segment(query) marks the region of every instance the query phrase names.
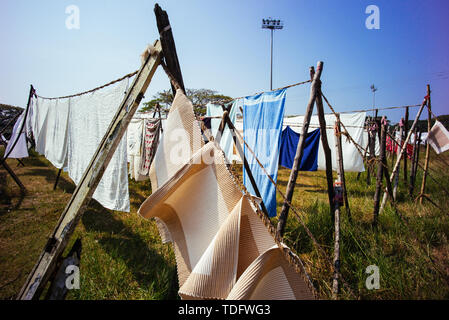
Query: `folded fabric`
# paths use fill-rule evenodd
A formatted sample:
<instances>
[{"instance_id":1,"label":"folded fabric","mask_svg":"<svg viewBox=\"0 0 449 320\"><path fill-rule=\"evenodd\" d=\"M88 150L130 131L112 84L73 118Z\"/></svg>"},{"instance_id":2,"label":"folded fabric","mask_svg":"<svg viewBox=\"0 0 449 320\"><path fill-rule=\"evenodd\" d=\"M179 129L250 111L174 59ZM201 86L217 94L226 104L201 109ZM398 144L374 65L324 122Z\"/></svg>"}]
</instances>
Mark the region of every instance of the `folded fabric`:
<instances>
[{"instance_id":1,"label":"folded fabric","mask_svg":"<svg viewBox=\"0 0 449 320\"><path fill-rule=\"evenodd\" d=\"M301 161L299 171L316 171L318 167L318 153L320 138L320 128L308 133L307 134L305 142L304 152ZM297 148L299 142L300 134L296 133L288 125L282 132L281 140L280 157L279 164L287 168L292 169Z\"/></svg>"},{"instance_id":2,"label":"folded fabric","mask_svg":"<svg viewBox=\"0 0 449 320\"><path fill-rule=\"evenodd\" d=\"M364 137L366 112L357 112L359 113L344 114L340 114L340 119L350 135L356 143L364 148L367 146L367 141ZM361 172L365 171L364 166L363 159L356 146L348 139L344 137L342 139L342 145L344 164L344 170L347 172ZM332 155L336 155L334 128L333 129L336 118L334 114L326 114L325 119L327 128L326 131L329 145ZM294 117L289 117L284 119L284 127L289 126L297 133L301 133L304 120L304 116L296 116ZM318 153L318 170L325 170L326 168L325 156L322 144L321 140ZM309 129L319 128L319 121L318 116L314 115L311 117ZM337 166L336 157L332 156L332 170L337 171Z\"/></svg>"},{"instance_id":3,"label":"folded fabric","mask_svg":"<svg viewBox=\"0 0 449 320\"><path fill-rule=\"evenodd\" d=\"M440 121L435 121L435 123L428 134L427 139L428 143L430 144L437 154L439 154L448 150L449 150L449 132Z\"/></svg>"},{"instance_id":4,"label":"folded fabric","mask_svg":"<svg viewBox=\"0 0 449 320\"><path fill-rule=\"evenodd\" d=\"M169 137L164 134L150 170L153 193L140 207L139 214L146 218L155 218L162 240L173 243L177 265L179 285L179 295L184 299L256 299L262 296L266 299L313 299L314 295L304 274L298 274L296 266L288 262L284 251L289 249L277 245L272 235L266 226L270 223L256 207L250 196L243 193L232 174L228 169L224 153L215 141L202 145L201 133L198 124L194 122L193 107L182 92L178 91L167 119L166 128L182 128L186 130L185 151L182 155L193 152L189 159L179 156L176 163L168 156L173 152L177 153L182 147L168 142Z\"/></svg>"},{"instance_id":5,"label":"folded fabric","mask_svg":"<svg viewBox=\"0 0 449 320\"><path fill-rule=\"evenodd\" d=\"M231 291L235 290L232 299L257 299L261 294L257 288L266 287L265 299L314 299L306 279L297 274L294 268L279 251L274 261L263 256L274 246L279 249L256 209L247 196L242 194L227 168L223 152L215 142L210 142L197 152L188 163L183 166L161 187L150 196L140 207L139 214L146 218L157 218L157 223L164 242L173 241L178 270L179 294L184 299L224 299L229 298ZM278 269L271 275L267 275L272 269ZM233 289L239 280L239 286ZM245 291L246 286L252 287Z\"/></svg>"},{"instance_id":6,"label":"folded fabric","mask_svg":"<svg viewBox=\"0 0 449 320\"><path fill-rule=\"evenodd\" d=\"M159 141L159 137L161 129L161 119L145 119L144 124L144 128L143 147L140 164L139 171L139 175L144 176L148 176L151 163L152 163Z\"/></svg>"},{"instance_id":7,"label":"folded fabric","mask_svg":"<svg viewBox=\"0 0 449 320\"><path fill-rule=\"evenodd\" d=\"M19 132L22 126L24 119L25 112L23 112L19 117L14 125L12 133L8 143L5 150L4 157L9 154L8 158L24 158L28 157L28 150L27 146L25 129L25 127L19 137ZM14 149L11 150L14 144Z\"/></svg>"},{"instance_id":8,"label":"folded fabric","mask_svg":"<svg viewBox=\"0 0 449 320\"><path fill-rule=\"evenodd\" d=\"M169 112L167 119L163 128L164 132L162 136L149 171L149 175L151 180L152 190L156 190L168 180L181 166L190 161L192 155L201 148L204 144L201 134L201 131L193 111L193 106L189 99L183 94L181 90L177 90L176 94Z\"/></svg>"},{"instance_id":9,"label":"folded fabric","mask_svg":"<svg viewBox=\"0 0 449 320\"><path fill-rule=\"evenodd\" d=\"M79 96L71 98L69 116L67 151L67 159L68 173L71 179L78 185L93 156L100 144L118 108L124 97L127 88L128 80L125 79L103 89ZM130 205L128 187L127 162L127 139L125 134L118 145L115 152L108 165L92 197L97 200L101 205L108 209L129 212Z\"/></svg>"},{"instance_id":10,"label":"folded fabric","mask_svg":"<svg viewBox=\"0 0 449 320\"><path fill-rule=\"evenodd\" d=\"M284 89L244 98L243 103L243 121L244 129L243 131L244 139L275 183L277 179L282 126L284 113L286 90ZM245 144L244 149L244 155L247 160L255 181L270 217L276 216L276 189L257 162L255 158ZM245 186L251 194L256 195L255 191L251 183L246 170L244 168L243 173L243 181Z\"/></svg>"}]
</instances>

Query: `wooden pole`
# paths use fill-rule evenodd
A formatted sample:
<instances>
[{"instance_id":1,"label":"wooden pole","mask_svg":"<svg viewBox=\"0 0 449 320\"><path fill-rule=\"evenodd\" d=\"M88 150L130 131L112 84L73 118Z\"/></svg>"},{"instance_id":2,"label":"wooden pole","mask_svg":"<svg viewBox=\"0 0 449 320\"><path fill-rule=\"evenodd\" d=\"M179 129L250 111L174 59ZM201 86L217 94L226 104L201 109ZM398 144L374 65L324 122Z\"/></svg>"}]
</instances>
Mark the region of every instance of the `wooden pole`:
<instances>
[{"instance_id":1,"label":"wooden pole","mask_svg":"<svg viewBox=\"0 0 449 320\"><path fill-rule=\"evenodd\" d=\"M288 181L286 195L287 201L284 201L279 217L279 221L277 225L277 232L281 238L283 236L290 206L288 205L292 200L299 169L304 151L307 133L309 129L310 119L312 116L313 108L316 98L319 95L318 86L323 68L323 61L318 61L317 69L313 77L312 83L310 87L310 96L305 115L301 135L300 135L295 157Z\"/></svg>"},{"instance_id":2,"label":"wooden pole","mask_svg":"<svg viewBox=\"0 0 449 320\"><path fill-rule=\"evenodd\" d=\"M426 139L426 156L424 166L424 173L421 188L420 195L424 195L425 193L426 182L429 165L430 159L430 144L428 143L428 139ZM428 127L428 134L430 133L431 127L431 102L430 93L431 95L430 85L427 85L427 93L428 101L427 105L428 113L428 119L427 123ZM420 204L424 203L423 202L423 197L421 197L420 200Z\"/></svg>"},{"instance_id":3,"label":"wooden pole","mask_svg":"<svg viewBox=\"0 0 449 320\"><path fill-rule=\"evenodd\" d=\"M321 89L321 81L318 81L317 85L318 91L316 98L316 104L318 117L319 121L320 131L320 137L323 150L325 156L326 174L327 189L328 193L328 198L330 209L331 215L335 214L334 213L334 197L333 178L332 161L331 150L329 146L327 135L325 117L322 98ZM348 215L350 220L352 218L349 211ZM311 75L314 74L313 68Z\"/></svg>"},{"instance_id":4,"label":"wooden pole","mask_svg":"<svg viewBox=\"0 0 449 320\"><path fill-rule=\"evenodd\" d=\"M404 121L404 136L407 136L408 132L409 111L409 107L406 107ZM407 177L408 173L407 166L407 160L408 156L407 149L405 149L404 162L404 181L407 186Z\"/></svg>"},{"instance_id":5,"label":"wooden pole","mask_svg":"<svg viewBox=\"0 0 449 320\"><path fill-rule=\"evenodd\" d=\"M403 147L402 148L406 147L406 145L410 139L412 131L413 131L422 112L427 103L427 96L426 96L423 101L419 110L418 111L414 121L405 141L405 143ZM399 164L401 160L402 151L398 155L398 159L397 159L390 177L389 181L392 182L395 175L399 168ZM388 196L387 194L387 190L385 190L383 197L381 206L379 214L382 213Z\"/></svg>"},{"instance_id":6,"label":"wooden pole","mask_svg":"<svg viewBox=\"0 0 449 320\"><path fill-rule=\"evenodd\" d=\"M343 191L343 197L344 203L346 210L346 212L350 221L352 220L348 197L346 185L344 167L344 163L342 147L341 138L341 123L339 117L339 113L335 125L335 129L337 153L337 160L338 172L339 180L340 180Z\"/></svg>"},{"instance_id":7,"label":"wooden pole","mask_svg":"<svg viewBox=\"0 0 449 320\"><path fill-rule=\"evenodd\" d=\"M407 145L403 143L403 124L404 120L405 119L401 118L399 133L399 145L397 149L398 159L402 159L400 158L404 156L404 150L406 150L407 149L402 147ZM393 196L394 201L398 200L397 199L397 192L399 180L399 178L400 162L399 162L397 171L396 171L394 179Z\"/></svg>"},{"instance_id":8,"label":"wooden pole","mask_svg":"<svg viewBox=\"0 0 449 320\"><path fill-rule=\"evenodd\" d=\"M293 193L305 146L305 141L309 126L312 114L315 101L318 94L318 84L322 71L323 66L323 62L319 61L311 85L310 92L310 96L307 107L301 134L299 140L293 165L287 186L286 193L286 201L284 201L279 218L279 221L277 227L277 232L280 237L283 235L288 215L289 207L288 203L291 203Z\"/></svg>"},{"instance_id":9,"label":"wooden pole","mask_svg":"<svg viewBox=\"0 0 449 320\"><path fill-rule=\"evenodd\" d=\"M334 248L333 267L334 267L333 274L332 293L332 297L335 301L338 296L339 287L340 261L340 201L334 201ZM341 148L341 133L340 124L338 118L335 124L335 145L336 149L337 171L337 182L342 183L344 174L342 170L343 168L343 164Z\"/></svg>"},{"instance_id":10,"label":"wooden pole","mask_svg":"<svg viewBox=\"0 0 449 320\"><path fill-rule=\"evenodd\" d=\"M261 200L260 204L261 208L265 215L269 218L269 214L261 195L256 182L253 175L243 151L241 144L237 140L236 136L234 132L236 130L233 124L228 115L228 111L224 111L222 122L223 124L223 130L226 123L231 131L233 137L234 143L241 159L242 159L246 172L250 180L252 186L256 194ZM219 143L219 141L216 142ZM221 128L221 123L220 126Z\"/></svg>"},{"instance_id":11,"label":"wooden pole","mask_svg":"<svg viewBox=\"0 0 449 320\"><path fill-rule=\"evenodd\" d=\"M148 86L161 61L162 50L160 41L159 40L154 43L154 51L142 65L133 82L126 94L113 118L109 127L92 158L56 226L37 262L28 277L17 298L23 300L38 299L50 277L53 273L62 254L81 217L87 208L93 194L116 149L141 101Z\"/></svg>"},{"instance_id":12,"label":"wooden pole","mask_svg":"<svg viewBox=\"0 0 449 320\"><path fill-rule=\"evenodd\" d=\"M371 169L372 151L373 150L372 143L372 134L371 125L372 119L373 118L369 117L368 122L368 150L367 167L367 174L366 181L367 185L370 185L371 183L371 176L370 178L371 173Z\"/></svg>"},{"instance_id":13,"label":"wooden pole","mask_svg":"<svg viewBox=\"0 0 449 320\"><path fill-rule=\"evenodd\" d=\"M415 184L414 177L415 177L414 172L416 165L417 153L418 139L417 130L415 127L414 134L414 139L413 150L410 167L409 187L409 196L412 197L413 197L414 185Z\"/></svg>"},{"instance_id":14,"label":"wooden pole","mask_svg":"<svg viewBox=\"0 0 449 320\"><path fill-rule=\"evenodd\" d=\"M422 131L419 131L417 147L417 151L415 163L414 174L414 183L416 183L416 177L418 169L419 160L421 145L422 139L421 141Z\"/></svg>"},{"instance_id":15,"label":"wooden pole","mask_svg":"<svg viewBox=\"0 0 449 320\"><path fill-rule=\"evenodd\" d=\"M27 192L27 191L25 187L19 178L10 167L5 160L4 162L3 160L2 164L3 166L6 170L8 172L19 187L23 195L24 194Z\"/></svg>"},{"instance_id":16,"label":"wooden pole","mask_svg":"<svg viewBox=\"0 0 449 320\"><path fill-rule=\"evenodd\" d=\"M167 12L161 9L161 8L156 2L154 9L156 20L161 42L163 55L163 59L171 74L176 80L179 85L185 94L185 88L182 75L172 31L170 23ZM175 86L171 82L172 91L175 96L176 90Z\"/></svg>"},{"instance_id":17,"label":"wooden pole","mask_svg":"<svg viewBox=\"0 0 449 320\"><path fill-rule=\"evenodd\" d=\"M63 168L59 169L57 175L54 185L53 190L56 190L59 179L61 174L62 169Z\"/></svg>"},{"instance_id":18,"label":"wooden pole","mask_svg":"<svg viewBox=\"0 0 449 320\"><path fill-rule=\"evenodd\" d=\"M384 116L381 122L381 131L380 129L381 134L380 143L380 152L377 171L376 182L376 188L374 198L373 227L377 227L378 216L379 212L380 197L382 185L383 176L384 172L384 166L386 163L386 134L387 126L386 121Z\"/></svg>"}]
</instances>

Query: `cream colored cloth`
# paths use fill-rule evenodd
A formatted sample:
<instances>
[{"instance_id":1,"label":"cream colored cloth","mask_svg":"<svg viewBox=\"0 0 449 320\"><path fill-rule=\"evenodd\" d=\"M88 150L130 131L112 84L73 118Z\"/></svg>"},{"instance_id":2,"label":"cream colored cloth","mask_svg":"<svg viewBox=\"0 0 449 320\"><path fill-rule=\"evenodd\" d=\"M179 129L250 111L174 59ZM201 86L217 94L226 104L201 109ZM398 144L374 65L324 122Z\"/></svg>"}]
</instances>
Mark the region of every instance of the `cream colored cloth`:
<instances>
[{"instance_id":1,"label":"cream colored cloth","mask_svg":"<svg viewBox=\"0 0 449 320\"><path fill-rule=\"evenodd\" d=\"M428 143L432 146L436 153L439 154L448 150L449 150L449 131L445 128L443 124L438 121L436 121L434 125L431 129L427 137L427 139Z\"/></svg>"},{"instance_id":2,"label":"cream colored cloth","mask_svg":"<svg viewBox=\"0 0 449 320\"><path fill-rule=\"evenodd\" d=\"M153 171L151 181L154 193L140 206L139 213L146 218L155 218L163 241L173 243L178 270L179 294L183 299L315 299L305 274L298 274L294 265L288 262L283 251L288 249L277 245L272 235L266 226L267 222L261 215L248 195L244 194L226 165L224 153L215 141L202 145L199 126L194 120L193 107L188 99L178 90L167 120L167 128L185 128L187 138L185 156L190 149L192 156L183 158L179 153L175 162L169 157L172 150L179 151L182 147L167 143L169 138L165 133L151 167Z\"/></svg>"}]
</instances>

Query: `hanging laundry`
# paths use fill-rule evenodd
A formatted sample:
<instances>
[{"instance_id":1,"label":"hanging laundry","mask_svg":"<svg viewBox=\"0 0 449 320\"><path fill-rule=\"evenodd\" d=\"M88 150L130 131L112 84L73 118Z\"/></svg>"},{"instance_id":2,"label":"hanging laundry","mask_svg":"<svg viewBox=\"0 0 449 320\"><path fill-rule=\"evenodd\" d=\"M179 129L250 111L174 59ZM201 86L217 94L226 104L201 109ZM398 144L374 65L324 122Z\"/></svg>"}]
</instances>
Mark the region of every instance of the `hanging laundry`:
<instances>
[{"instance_id":1,"label":"hanging laundry","mask_svg":"<svg viewBox=\"0 0 449 320\"><path fill-rule=\"evenodd\" d=\"M181 153L176 163L169 156L182 148L169 142L170 138L163 134L150 170L153 194L143 202L138 213L145 218L155 218L163 242L173 242L178 272L179 294L183 299L315 299L304 274L298 274L283 252L286 248L278 246L265 225L262 215L248 196L243 194L226 164L226 160L220 147L216 142L202 143L201 132L198 124L194 122L193 106L182 92L178 90L168 116L166 127L183 129L188 139L182 141L186 150L193 152L187 157L188 152Z\"/></svg>"},{"instance_id":2,"label":"hanging laundry","mask_svg":"<svg viewBox=\"0 0 449 320\"><path fill-rule=\"evenodd\" d=\"M159 138L161 130L161 119L145 119L144 126L143 148L142 153L139 170L139 175L147 177L149 174L149 170L155 154L159 142Z\"/></svg>"},{"instance_id":3,"label":"hanging laundry","mask_svg":"<svg viewBox=\"0 0 449 320\"><path fill-rule=\"evenodd\" d=\"M39 128L34 135L36 139L36 151L46 157L56 168L60 169L67 166L67 142L68 124L70 105L70 99L50 99L36 98L32 106L32 113L38 117L40 122L37 124Z\"/></svg>"},{"instance_id":4,"label":"hanging laundry","mask_svg":"<svg viewBox=\"0 0 449 320\"><path fill-rule=\"evenodd\" d=\"M448 150L449 150L449 132L440 121L435 121L435 123L431 129L427 136L427 140L429 144L430 144L437 154L439 154Z\"/></svg>"},{"instance_id":5,"label":"hanging laundry","mask_svg":"<svg viewBox=\"0 0 449 320\"><path fill-rule=\"evenodd\" d=\"M244 98L243 105L243 121L244 129L243 131L244 139L273 180L277 182L277 175L281 142L281 134L284 112L286 90L284 89ZM250 168L270 217L276 216L276 189L259 165L252 154L245 145L244 148L244 155L248 162ZM245 169L243 172L243 181L245 186L252 195L256 194Z\"/></svg>"},{"instance_id":6,"label":"hanging laundry","mask_svg":"<svg viewBox=\"0 0 449 320\"><path fill-rule=\"evenodd\" d=\"M223 115L223 109L221 105L216 105L208 102L207 106L206 117L215 117L210 119L210 126L212 135L216 138L218 131L221 122L221 118ZM231 162L236 159L233 147L234 147L234 142L230 130L227 125L224 130L220 141L220 145L225 154L227 159ZM239 102L235 101L232 105L228 114L229 117L232 123L236 123L236 116L238 108Z\"/></svg>"},{"instance_id":7,"label":"hanging laundry","mask_svg":"<svg viewBox=\"0 0 449 320\"><path fill-rule=\"evenodd\" d=\"M316 171L318 167L318 153L320 138L320 128L308 133L306 137L304 151L299 170L302 171ZM281 140L280 157L279 164L287 168L292 169L297 148L299 141L300 135L287 126L282 132Z\"/></svg>"},{"instance_id":8,"label":"hanging laundry","mask_svg":"<svg viewBox=\"0 0 449 320\"><path fill-rule=\"evenodd\" d=\"M340 114L341 123L345 126L349 134L356 143L364 148L367 146L367 142L364 138L366 112L357 112L359 113L344 114ZM344 164L344 170L347 172L361 172L365 171L364 166L363 159L357 148L350 140L345 137L342 137L342 145ZM326 114L325 117L328 142L332 155L336 155L334 128L333 128L336 118L334 114ZM295 117L289 117L284 119L284 127L289 126L297 133L301 133L304 120L304 116L297 116ZM318 170L326 170L325 156L321 140L318 153ZM309 129L320 128L318 116L314 115L311 118ZM332 156L332 170L337 171L337 166L336 157Z\"/></svg>"},{"instance_id":9,"label":"hanging laundry","mask_svg":"<svg viewBox=\"0 0 449 320\"><path fill-rule=\"evenodd\" d=\"M143 143L144 127L144 119L135 119L133 118L130 122L127 129L127 153L129 165L129 172L130 178L134 179L137 181L141 181L145 180L145 176L141 176L139 173L143 151L142 148Z\"/></svg>"},{"instance_id":10,"label":"hanging laundry","mask_svg":"<svg viewBox=\"0 0 449 320\"><path fill-rule=\"evenodd\" d=\"M386 138L386 151L397 154L398 150L398 143L396 142L388 136ZM412 144L408 143L407 146L406 150L407 158L410 159L412 158L414 147ZM403 141L401 144L401 149L403 145Z\"/></svg>"},{"instance_id":11,"label":"hanging laundry","mask_svg":"<svg viewBox=\"0 0 449 320\"><path fill-rule=\"evenodd\" d=\"M71 179L78 185L93 156L100 144L124 96L127 89L128 79L123 80L105 88L83 95L70 98L70 105L67 148L67 161L68 173ZM127 139L125 134L122 138L101 179L92 197L97 200L101 205L108 209L129 212L130 206L128 187L127 160Z\"/></svg>"},{"instance_id":12,"label":"hanging laundry","mask_svg":"<svg viewBox=\"0 0 449 320\"><path fill-rule=\"evenodd\" d=\"M19 137L19 132L22 126L23 121L24 123L25 112L23 112L19 117L14 125L12 133L4 153L4 158L9 154L8 158L25 158L29 156L27 147L25 127ZM13 148L11 152L11 149L15 143L14 150Z\"/></svg>"}]
</instances>

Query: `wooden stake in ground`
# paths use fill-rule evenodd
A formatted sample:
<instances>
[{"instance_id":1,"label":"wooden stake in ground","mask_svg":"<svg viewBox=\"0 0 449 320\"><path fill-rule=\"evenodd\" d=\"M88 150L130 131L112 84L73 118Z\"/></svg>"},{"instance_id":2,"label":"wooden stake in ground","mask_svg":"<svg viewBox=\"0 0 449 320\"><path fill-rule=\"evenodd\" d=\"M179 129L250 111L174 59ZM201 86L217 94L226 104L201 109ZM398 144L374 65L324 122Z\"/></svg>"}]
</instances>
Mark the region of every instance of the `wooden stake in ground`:
<instances>
[{"instance_id":1,"label":"wooden stake in ground","mask_svg":"<svg viewBox=\"0 0 449 320\"><path fill-rule=\"evenodd\" d=\"M28 300L33 299L38 299L55 268L59 259L63 252L67 244L69 239L83 214L87 208L93 194L117 147L141 101L148 86L161 61L162 51L160 40L154 42L154 51L152 55L148 57L137 74L133 82L120 105L109 127L91 160L73 194L60 218L58 223L32 271L28 277L18 296L18 299Z\"/></svg>"},{"instance_id":2,"label":"wooden stake in ground","mask_svg":"<svg viewBox=\"0 0 449 320\"><path fill-rule=\"evenodd\" d=\"M377 171L376 182L376 188L374 198L373 227L377 227L378 214L379 212L380 196L382 187L382 183L384 171L384 166L386 163L386 134L387 126L385 117L383 117L381 122L381 126L380 133L381 131L380 146L380 152Z\"/></svg>"},{"instance_id":3,"label":"wooden stake in ground","mask_svg":"<svg viewBox=\"0 0 449 320\"><path fill-rule=\"evenodd\" d=\"M423 198L421 195L424 195L425 193L426 182L429 165L430 159L430 145L426 139L426 156L424 166L424 172L423 177L420 194L420 203L421 205L423 202ZM428 101L427 105L428 111L428 122L427 120L428 128L428 134L430 133L431 127L431 102L430 93L431 95L430 85L427 85L427 95Z\"/></svg>"},{"instance_id":4,"label":"wooden stake in ground","mask_svg":"<svg viewBox=\"0 0 449 320\"><path fill-rule=\"evenodd\" d=\"M414 134L414 139L413 150L410 167L409 187L409 197L413 197L414 186L415 182L414 179L415 175L414 172L416 165L417 156L418 144L418 137L417 130L415 127Z\"/></svg>"},{"instance_id":5,"label":"wooden stake in ground","mask_svg":"<svg viewBox=\"0 0 449 320\"><path fill-rule=\"evenodd\" d=\"M428 101L426 96L423 101L419 110L418 111L414 121L412 125L402 148L406 147L407 144L410 139L411 135L411 134L415 128L421 114ZM402 150L401 150L392 171L389 181L392 182L395 175L398 170L400 161L401 161ZM382 213L386 203L388 197L387 190L385 190L383 197L381 206L379 214Z\"/></svg>"},{"instance_id":6,"label":"wooden stake in ground","mask_svg":"<svg viewBox=\"0 0 449 320\"><path fill-rule=\"evenodd\" d=\"M337 167L338 171L337 171L341 185L343 193L343 199L346 210L349 220L351 220L351 214L349 204L346 184L344 168L344 164L342 147L341 138L341 124L339 114L337 114L337 120L335 124L336 145L337 149L336 148L337 154Z\"/></svg>"},{"instance_id":7,"label":"wooden stake in ground","mask_svg":"<svg viewBox=\"0 0 449 320\"><path fill-rule=\"evenodd\" d=\"M334 212L334 197L333 180L332 159L331 152L328 141L326 128L326 124L321 91L321 81L318 81L317 85L318 89L318 93L316 97L316 104L318 117L319 121L320 131L320 137L323 150L325 156L326 174L326 178L328 194L328 199L330 207L330 211L333 216ZM347 212L350 220L351 218L350 212ZM313 72L314 75L314 69Z\"/></svg>"},{"instance_id":8,"label":"wooden stake in ground","mask_svg":"<svg viewBox=\"0 0 449 320\"><path fill-rule=\"evenodd\" d=\"M404 120L402 117L399 125L400 126L399 133L399 146L397 147L397 151L398 159L399 159L404 156L404 150L406 150L407 149L402 147L407 145L403 142L403 134ZM398 167L398 168L395 174L394 181L393 194L393 198L395 202L397 199L397 190L399 181L400 161Z\"/></svg>"},{"instance_id":9,"label":"wooden stake in ground","mask_svg":"<svg viewBox=\"0 0 449 320\"><path fill-rule=\"evenodd\" d=\"M415 162L414 175L413 180L414 178L414 185L416 182L416 177L418 169L419 160L421 145L422 140L421 139L422 135L422 131L419 131L418 137L416 158Z\"/></svg>"},{"instance_id":10,"label":"wooden stake in ground","mask_svg":"<svg viewBox=\"0 0 449 320\"><path fill-rule=\"evenodd\" d=\"M295 185L304 151L305 145L305 140L307 135L315 101L318 94L318 82L319 82L323 67L323 62L319 61L317 65L317 69L315 73L311 84L309 101L307 107L301 134L299 140L293 165L287 186L286 193L286 201L284 201L279 218L279 221L277 227L277 233L281 238L284 232L290 206L287 204L291 202Z\"/></svg>"},{"instance_id":11,"label":"wooden stake in ground","mask_svg":"<svg viewBox=\"0 0 449 320\"><path fill-rule=\"evenodd\" d=\"M337 169L337 175L336 188L340 188L333 193L339 198L334 200L334 229L335 227L334 236L334 251L333 264L334 268L333 272L332 293L332 297L335 301L338 296L339 288L340 260L340 211L341 197L343 196L343 192L341 184L343 180L344 173L342 172L343 164L343 160L341 157L342 154L341 149L341 132L339 120L335 121L335 144L337 152L336 151Z\"/></svg>"},{"instance_id":12,"label":"wooden stake in ground","mask_svg":"<svg viewBox=\"0 0 449 320\"><path fill-rule=\"evenodd\" d=\"M404 124L404 136L407 136L408 132L409 111L409 107L406 107L405 113ZM408 159L407 149L405 149L406 151L405 155L403 155L404 159L404 181L407 186L407 177L408 173L407 166L407 157Z\"/></svg>"}]
</instances>

